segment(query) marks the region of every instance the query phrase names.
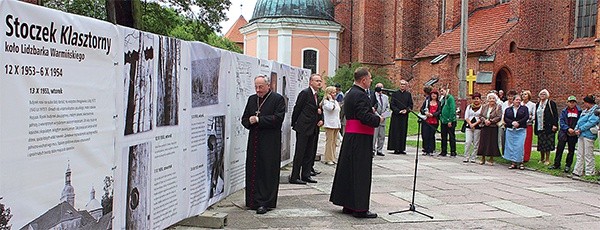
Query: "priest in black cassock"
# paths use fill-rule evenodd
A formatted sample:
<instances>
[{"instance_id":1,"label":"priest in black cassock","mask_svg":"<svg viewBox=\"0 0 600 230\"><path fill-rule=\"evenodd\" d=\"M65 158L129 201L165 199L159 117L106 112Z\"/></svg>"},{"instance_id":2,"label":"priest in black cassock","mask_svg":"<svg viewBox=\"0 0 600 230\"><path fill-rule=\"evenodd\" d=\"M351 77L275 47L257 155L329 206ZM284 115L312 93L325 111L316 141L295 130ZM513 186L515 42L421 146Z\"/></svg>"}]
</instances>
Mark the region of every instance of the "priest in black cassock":
<instances>
[{"instance_id":1,"label":"priest in black cassock","mask_svg":"<svg viewBox=\"0 0 600 230\"><path fill-rule=\"evenodd\" d=\"M333 204L343 207L342 212L346 214L351 214L357 218L376 218L377 214L369 211L372 171L372 148L374 128L379 126L380 122L383 122L384 118L375 114L366 90L372 82L371 75L366 68L358 68L354 74L354 84L344 98L344 110L347 121L345 133L341 147L331 193L330 200Z\"/></svg>"},{"instance_id":2,"label":"priest in black cassock","mask_svg":"<svg viewBox=\"0 0 600 230\"><path fill-rule=\"evenodd\" d=\"M408 82L404 80L400 80L400 89L392 94L391 97L390 107L392 111L392 116L391 116L389 132L387 149L391 151L395 154L406 154L406 144L408 124L408 119L409 113L413 108L413 101L411 93L406 90Z\"/></svg>"},{"instance_id":3,"label":"priest in black cassock","mask_svg":"<svg viewBox=\"0 0 600 230\"><path fill-rule=\"evenodd\" d=\"M256 94L250 96L247 102L241 121L242 125L246 128L250 130L247 147L246 163L245 198L246 206L253 210L258 214L263 214L276 207L280 174L281 144L282 136L281 129L285 114L285 104L284 97L277 93L270 90L269 82L266 76L259 76L255 78L255 86Z\"/></svg>"}]
</instances>

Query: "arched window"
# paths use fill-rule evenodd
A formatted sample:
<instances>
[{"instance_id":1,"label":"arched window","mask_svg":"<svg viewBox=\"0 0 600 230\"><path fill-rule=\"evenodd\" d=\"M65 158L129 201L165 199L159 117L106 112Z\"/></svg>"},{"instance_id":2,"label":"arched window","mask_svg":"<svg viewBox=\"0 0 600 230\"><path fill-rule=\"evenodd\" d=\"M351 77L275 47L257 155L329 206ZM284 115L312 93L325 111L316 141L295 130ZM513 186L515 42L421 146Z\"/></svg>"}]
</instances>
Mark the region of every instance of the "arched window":
<instances>
[{"instance_id":1,"label":"arched window","mask_svg":"<svg viewBox=\"0 0 600 230\"><path fill-rule=\"evenodd\" d=\"M577 2L575 13L575 37L577 38L594 37L596 32L597 5L597 0L576 0Z\"/></svg>"},{"instance_id":2,"label":"arched window","mask_svg":"<svg viewBox=\"0 0 600 230\"><path fill-rule=\"evenodd\" d=\"M302 54L302 67L306 69L310 69L312 74L317 73L318 59L318 51L315 49L307 48L309 49L303 49Z\"/></svg>"},{"instance_id":3,"label":"arched window","mask_svg":"<svg viewBox=\"0 0 600 230\"><path fill-rule=\"evenodd\" d=\"M516 49L516 44L513 40L510 44L509 48L509 52L512 53L514 53Z\"/></svg>"}]
</instances>

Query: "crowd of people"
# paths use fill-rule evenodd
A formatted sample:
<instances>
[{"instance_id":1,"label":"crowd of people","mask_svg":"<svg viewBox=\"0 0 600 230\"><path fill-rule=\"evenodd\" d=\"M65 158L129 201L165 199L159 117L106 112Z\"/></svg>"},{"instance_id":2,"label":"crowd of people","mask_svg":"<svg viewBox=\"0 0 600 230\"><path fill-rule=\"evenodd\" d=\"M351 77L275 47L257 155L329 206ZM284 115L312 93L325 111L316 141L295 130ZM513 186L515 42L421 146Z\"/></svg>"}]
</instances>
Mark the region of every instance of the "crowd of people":
<instances>
[{"instance_id":1,"label":"crowd of people","mask_svg":"<svg viewBox=\"0 0 600 230\"><path fill-rule=\"evenodd\" d=\"M409 115L416 114L423 141L423 155L443 157L457 157L456 138L457 129L465 133L463 162L493 165L495 157L502 157L511 162L509 169L525 169L524 163L530 160L534 134L537 136L537 150L540 154L540 163L548 165L551 170L561 169L563 150L568 146L564 171L576 176L595 175L594 142L598 136L599 112L593 95L586 95L580 108L576 96L569 96L566 101L567 106L560 111L547 89L539 91L537 103L532 102L532 93L526 89L519 93L511 89L505 96L503 91L490 91L485 97L479 93L473 93L461 119L457 119L457 103L447 87L434 88L426 86L423 90L425 97L419 109L413 109L413 96L408 90L408 82L401 80L399 91L385 90L382 83L376 83L374 89L370 89L372 78L367 68L358 68L354 74L354 85L344 93L339 84L326 87L322 99L317 96L324 82L319 74L311 75L308 88L299 92L293 109L291 122L296 134L296 143L292 169L287 182L295 184L319 183L314 177L320 173L314 169L317 149L320 129L325 129L326 141L323 163L336 167L330 200L335 205L342 206L342 212L358 218L376 218L377 214L370 212L369 207L373 158L386 156L383 151L386 133L386 119L390 118L387 150L392 154L405 155ZM269 78L259 75L255 80L256 94L249 97L241 122L250 131L246 162L246 206L261 215L276 207L279 178L279 161L281 153L281 129L286 107L284 98L269 88ZM441 135L441 150L436 156L436 135L439 131ZM550 158L550 152L557 150L552 164ZM575 154L575 164L572 169Z\"/></svg>"}]
</instances>

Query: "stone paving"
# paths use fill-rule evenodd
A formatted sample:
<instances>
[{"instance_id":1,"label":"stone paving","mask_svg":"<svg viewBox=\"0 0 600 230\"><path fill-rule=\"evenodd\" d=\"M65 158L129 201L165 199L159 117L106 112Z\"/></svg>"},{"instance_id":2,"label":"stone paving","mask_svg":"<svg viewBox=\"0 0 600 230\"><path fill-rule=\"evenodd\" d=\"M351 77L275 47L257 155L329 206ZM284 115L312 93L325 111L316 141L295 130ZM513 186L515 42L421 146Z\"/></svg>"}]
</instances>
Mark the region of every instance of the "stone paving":
<instances>
[{"instance_id":1,"label":"stone paving","mask_svg":"<svg viewBox=\"0 0 600 230\"><path fill-rule=\"evenodd\" d=\"M462 163L462 158L419 156L419 162L415 198L416 210L431 215L432 219L414 212L404 212L391 215L387 213L408 209L412 199L413 178L416 148L409 147L406 155L385 154L374 158L371 200L371 211L378 213L379 217L374 219L358 219L342 213L340 207L333 205L328 201L336 165L330 166L315 161L315 168L323 173L313 178L319 183L306 185L294 185L286 182L291 168L283 168L281 174L281 181L277 208L264 215L258 215L253 211L244 209L244 190L239 191L211 207L211 211L229 213L227 229L423 229L600 229L600 185L561 177L557 177L528 170L509 170L506 165L496 164L492 166L473 163ZM324 150L325 136L322 132L319 148L321 154ZM175 229L197 229L199 228L177 227Z\"/></svg>"}]
</instances>

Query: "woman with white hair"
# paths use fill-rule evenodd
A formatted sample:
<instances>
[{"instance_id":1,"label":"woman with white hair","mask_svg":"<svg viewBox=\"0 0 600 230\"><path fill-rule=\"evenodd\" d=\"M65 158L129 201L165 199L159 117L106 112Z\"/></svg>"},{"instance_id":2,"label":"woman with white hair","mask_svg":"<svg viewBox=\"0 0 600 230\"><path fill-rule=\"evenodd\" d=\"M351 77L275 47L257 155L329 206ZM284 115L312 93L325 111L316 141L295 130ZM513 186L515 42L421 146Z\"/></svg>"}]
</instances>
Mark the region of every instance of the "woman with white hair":
<instances>
[{"instance_id":1,"label":"woman with white hair","mask_svg":"<svg viewBox=\"0 0 600 230\"><path fill-rule=\"evenodd\" d=\"M536 105L536 118L534 124L534 132L538 137L537 150L540 152L541 156L539 163L543 163L546 165L550 165L550 151L553 151L555 148L555 134L558 129L558 124L559 116L556 104L555 102L549 99L549 94L548 90L544 89L539 92L538 97L539 95L540 100Z\"/></svg>"},{"instance_id":2,"label":"woman with white hair","mask_svg":"<svg viewBox=\"0 0 600 230\"><path fill-rule=\"evenodd\" d=\"M482 125L480 136L479 147L478 145L477 155L482 157L481 158L480 164L486 164L486 156L489 157L488 164L493 165L494 161L494 157L501 156L500 151L498 145L498 123L502 117L502 110L501 105L497 103L498 98L496 94L492 93L489 93L486 98L488 102L482 106L479 118L480 122L481 121L480 125Z\"/></svg>"}]
</instances>

